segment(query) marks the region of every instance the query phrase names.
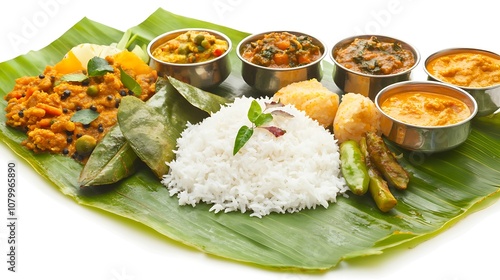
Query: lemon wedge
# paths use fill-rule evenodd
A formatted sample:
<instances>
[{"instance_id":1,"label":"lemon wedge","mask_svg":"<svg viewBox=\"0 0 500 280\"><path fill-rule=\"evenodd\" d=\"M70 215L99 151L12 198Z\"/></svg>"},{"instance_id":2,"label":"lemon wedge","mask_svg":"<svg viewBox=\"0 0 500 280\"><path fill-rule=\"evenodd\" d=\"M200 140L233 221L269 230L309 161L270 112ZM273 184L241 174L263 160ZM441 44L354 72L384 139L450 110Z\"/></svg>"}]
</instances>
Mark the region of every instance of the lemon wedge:
<instances>
[{"instance_id":1,"label":"lemon wedge","mask_svg":"<svg viewBox=\"0 0 500 280\"><path fill-rule=\"evenodd\" d=\"M105 58L116 54L122 52L122 50L113 46L107 45L100 45L88 43L84 43L74 47L64 56L62 60L55 65L57 71L62 74L67 74L72 73L83 70L86 70L88 61L94 57L98 57Z\"/></svg>"},{"instance_id":2,"label":"lemon wedge","mask_svg":"<svg viewBox=\"0 0 500 280\"><path fill-rule=\"evenodd\" d=\"M100 45L87 43L83 43L74 47L70 50L76 57L80 62L82 66L86 67L88 61L94 57L106 58L107 56L111 56L118 53L122 51L122 50L112 46L108 45Z\"/></svg>"}]
</instances>

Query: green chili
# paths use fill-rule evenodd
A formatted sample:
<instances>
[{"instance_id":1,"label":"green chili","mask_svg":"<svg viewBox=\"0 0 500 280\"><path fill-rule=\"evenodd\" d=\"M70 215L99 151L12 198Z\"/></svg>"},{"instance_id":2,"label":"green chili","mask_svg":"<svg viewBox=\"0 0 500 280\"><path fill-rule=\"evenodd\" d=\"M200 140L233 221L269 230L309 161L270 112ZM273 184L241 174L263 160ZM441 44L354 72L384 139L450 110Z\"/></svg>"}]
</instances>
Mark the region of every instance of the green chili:
<instances>
[{"instance_id":1,"label":"green chili","mask_svg":"<svg viewBox=\"0 0 500 280\"><path fill-rule=\"evenodd\" d=\"M359 147L359 145L356 141L352 140L347 140L340 144L340 148L341 170L344 177L347 185L354 194L358 195L362 195L366 193L368 189L369 185L369 177L366 165Z\"/></svg>"},{"instance_id":2,"label":"green chili","mask_svg":"<svg viewBox=\"0 0 500 280\"><path fill-rule=\"evenodd\" d=\"M409 176L405 169L400 165L391 151L389 150L381 136L369 131L366 136L367 146L368 151L371 159L377 168L383 175L389 184L400 190L406 189L409 182Z\"/></svg>"},{"instance_id":3,"label":"green chili","mask_svg":"<svg viewBox=\"0 0 500 280\"><path fill-rule=\"evenodd\" d=\"M379 170L375 166L371 160L367 149L366 138L362 137L359 143L360 149L365 161L370 179L369 188L370 193L378 208L383 212L387 212L396 206L397 202L396 198L394 197L389 188L387 182L383 178Z\"/></svg>"}]
</instances>

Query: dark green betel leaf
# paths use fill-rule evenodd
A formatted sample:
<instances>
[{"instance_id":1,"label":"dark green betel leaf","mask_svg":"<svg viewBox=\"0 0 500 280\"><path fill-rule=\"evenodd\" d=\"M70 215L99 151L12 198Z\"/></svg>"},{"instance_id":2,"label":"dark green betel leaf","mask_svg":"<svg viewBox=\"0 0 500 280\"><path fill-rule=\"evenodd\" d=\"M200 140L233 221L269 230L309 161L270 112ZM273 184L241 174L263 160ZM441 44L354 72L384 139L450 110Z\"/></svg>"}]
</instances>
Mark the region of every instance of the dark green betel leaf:
<instances>
[{"instance_id":1,"label":"dark green betel leaf","mask_svg":"<svg viewBox=\"0 0 500 280\"><path fill-rule=\"evenodd\" d=\"M115 183L129 176L135 172L138 166L138 160L137 156L123 135L118 125L115 125L104 137L95 148L81 172L79 176L79 186L87 186L106 185Z\"/></svg>"},{"instance_id":2,"label":"dark green betel leaf","mask_svg":"<svg viewBox=\"0 0 500 280\"><path fill-rule=\"evenodd\" d=\"M209 115L202 112L211 113L218 110L222 104L227 103L226 99L196 88L170 77L169 82L176 85L172 88L166 83L156 83L159 89L153 97L146 103L129 96L123 98L118 112L118 122L123 134L139 158L160 178L168 171L167 163L174 159L175 155L173 151L176 145L176 141L188 122L198 122ZM191 116L183 115L187 113Z\"/></svg>"},{"instance_id":3,"label":"dark green betel leaf","mask_svg":"<svg viewBox=\"0 0 500 280\"><path fill-rule=\"evenodd\" d=\"M91 77L98 76L102 76L107 73L112 72L114 71L113 67L108 63L108 61L103 58L97 57L93 57L88 61L87 68L88 76Z\"/></svg>"},{"instance_id":4,"label":"dark green betel leaf","mask_svg":"<svg viewBox=\"0 0 500 280\"><path fill-rule=\"evenodd\" d=\"M87 109L83 109L74 113L70 120L74 122L78 122L83 124L85 125L89 124L93 121L98 118L99 114L99 113L93 110Z\"/></svg>"},{"instance_id":5,"label":"dark green betel leaf","mask_svg":"<svg viewBox=\"0 0 500 280\"><path fill-rule=\"evenodd\" d=\"M142 101L137 98L131 96L127 96L122 99L118 112L118 121L120 129L137 156L148 165L158 178L160 178L169 171L166 163L171 161L175 155L173 151L179 134L178 130L172 129L171 125L166 118L153 108L148 106Z\"/></svg>"},{"instance_id":6,"label":"dark green betel leaf","mask_svg":"<svg viewBox=\"0 0 500 280\"><path fill-rule=\"evenodd\" d=\"M172 77L167 77L169 82L189 103L198 108L210 114L219 110L223 105L231 101L227 98L208 92L192 86L186 83L180 81Z\"/></svg>"},{"instance_id":7,"label":"dark green betel leaf","mask_svg":"<svg viewBox=\"0 0 500 280\"><path fill-rule=\"evenodd\" d=\"M138 222L176 241L212 255L258 266L292 270L304 272L329 269L338 265L341 261L373 255L379 255L389 248L414 246L434 236L474 211L483 208L500 197L500 171L497 166L500 155L500 123L497 117L479 119L473 123L471 135L466 142L453 150L437 154L423 154L406 151L390 146L395 153L402 155L401 162L412 176L407 190L393 193L398 200L397 207L383 214L369 197L340 197L326 209L319 208L292 214L272 214L260 219L241 213L214 214L208 211L210 206L202 204L195 207L178 205L178 198L172 197L156 176L146 165L138 164L135 173L107 187L81 188L78 179L83 167L73 159L57 154L35 154L20 145L26 135L5 126L5 114L0 114L0 140L62 192L81 204L97 208ZM13 88L16 78L26 75L36 76L50 63L60 60L68 50L80 43L112 44L122 39L122 32L84 18L56 41L40 51L32 52L0 64L0 95L4 96ZM131 32L141 39L140 45L167 31L201 25L227 34L233 42L239 42L249 34L226 27L183 17L159 9L139 25L131 28ZM147 102L148 106L155 104L161 115L167 117L172 125L182 131L187 121L194 123L209 115L202 109L197 109L180 95L197 91L186 86L175 87L171 84L158 88L161 99ZM212 92L224 98L231 99L239 95L258 96L242 79L240 69L234 66L231 76ZM325 75L321 83L330 88L336 88L330 75ZM325 61L323 71L330 74L333 70L333 66ZM234 51L230 56L231 64L238 65L239 61ZM6 108L6 101L0 97L0 112ZM192 100L203 100L191 95Z\"/></svg>"},{"instance_id":8,"label":"dark green betel leaf","mask_svg":"<svg viewBox=\"0 0 500 280\"><path fill-rule=\"evenodd\" d=\"M153 137L164 137L171 147L175 146L176 140L188 121L193 122L197 122L207 116L207 113L218 110L222 104L227 102L226 99L204 91L195 88L189 85L174 79L171 80L176 86L176 88L171 87L169 83L165 80L160 79L157 83L155 95L146 102L147 106L155 110L151 114L163 116L162 122L169 123L167 132L162 131L155 129L151 131ZM88 160L80 175L79 182L81 186L88 186L105 185L115 183L131 175L136 171L139 160L134 150L123 134L118 123L98 144ZM125 106L123 114L128 114L132 115L135 109ZM133 142L142 141L141 139L130 136ZM145 155L141 154L143 160ZM163 172L160 168L159 174ZM131 125L126 124L127 128ZM134 132L128 132L133 135Z\"/></svg>"}]
</instances>

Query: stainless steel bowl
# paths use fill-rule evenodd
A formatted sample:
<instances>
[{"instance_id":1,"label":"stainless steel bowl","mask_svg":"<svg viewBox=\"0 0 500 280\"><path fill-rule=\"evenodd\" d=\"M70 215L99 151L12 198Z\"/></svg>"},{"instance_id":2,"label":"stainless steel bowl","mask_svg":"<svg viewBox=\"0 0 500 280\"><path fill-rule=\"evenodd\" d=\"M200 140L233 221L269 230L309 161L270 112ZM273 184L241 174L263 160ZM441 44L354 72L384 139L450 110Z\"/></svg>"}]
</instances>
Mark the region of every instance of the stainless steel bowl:
<instances>
[{"instance_id":1,"label":"stainless steel bowl","mask_svg":"<svg viewBox=\"0 0 500 280\"><path fill-rule=\"evenodd\" d=\"M469 87L457 86L464 90L474 97L478 105L478 111L477 116L479 117L488 115L494 112L500 108L500 84L486 87ZM441 82L446 83L446 82L439 79L432 74L427 67L430 62L437 58L442 56L460 53L476 53L491 56L500 59L500 55L489 51L479 49L467 48L453 48L439 51L431 55L425 60L424 69L428 77L428 80Z\"/></svg>"},{"instance_id":2,"label":"stainless steel bowl","mask_svg":"<svg viewBox=\"0 0 500 280\"><path fill-rule=\"evenodd\" d=\"M416 48L409 44L400 40L390 37L378 35L362 35L358 36L355 36L344 39L335 44L331 50L330 56L334 63L334 67L332 75L335 84L344 92L349 92L358 93L368 97L373 100L379 91L389 85L398 82L409 80L411 72L418 64L420 60L420 55ZM373 36L377 37L380 41L393 43L398 41L404 49L410 50L413 53L415 61L414 65L408 69L399 73L387 75L378 75L366 74L348 69L336 61L335 56L336 51L352 43L356 38L365 39L371 38Z\"/></svg>"},{"instance_id":3,"label":"stainless steel bowl","mask_svg":"<svg viewBox=\"0 0 500 280\"><path fill-rule=\"evenodd\" d=\"M314 78L320 81L323 76L323 71L321 62L326 55L326 47L324 43L318 39L305 33L290 31L270 31L257 34L251 35L243 39L237 46L237 56L242 62L242 66L241 70L243 79L247 84L266 95L274 94L283 87L292 83L307 80ZM320 46L322 55L319 59L306 65L290 68L273 68L256 65L248 61L242 57L242 52L245 45L263 38L267 34L272 33L273 32L287 32L297 36L305 35L309 37L313 40L314 44Z\"/></svg>"},{"instance_id":4,"label":"stainless steel bowl","mask_svg":"<svg viewBox=\"0 0 500 280\"><path fill-rule=\"evenodd\" d=\"M219 85L230 75L231 69L229 54L232 48L232 41L224 34L214 30L198 28L188 28L171 31L158 36L150 42L147 48L148 54L150 57L150 66L157 71L159 76L170 76L199 88L204 89L208 89ZM152 55L152 53L157 47L170 40L190 30L205 31L213 35L218 38L228 42L228 49L225 53L218 57L204 62L180 64L178 63L171 63L159 60Z\"/></svg>"},{"instance_id":5,"label":"stainless steel bowl","mask_svg":"<svg viewBox=\"0 0 500 280\"><path fill-rule=\"evenodd\" d=\"M393 84L381 90L377 95L375 99L375 104L377 108L381 113L381 130L387 139L404 148L410 150L424 152L440 152L452 149L463 143L468 137L470 133L470 122L477 113L477 104L474 98L467 92L459 88L442 83L431 81L407 81ZM411 91L415 91L437 93L457 98L462 101L469 107L471 114L468 118L456 124L441 126L420 126L404 123L386 114L381 108L381 104L387 99L396 94Z\"/></svg>"}]
</instances>

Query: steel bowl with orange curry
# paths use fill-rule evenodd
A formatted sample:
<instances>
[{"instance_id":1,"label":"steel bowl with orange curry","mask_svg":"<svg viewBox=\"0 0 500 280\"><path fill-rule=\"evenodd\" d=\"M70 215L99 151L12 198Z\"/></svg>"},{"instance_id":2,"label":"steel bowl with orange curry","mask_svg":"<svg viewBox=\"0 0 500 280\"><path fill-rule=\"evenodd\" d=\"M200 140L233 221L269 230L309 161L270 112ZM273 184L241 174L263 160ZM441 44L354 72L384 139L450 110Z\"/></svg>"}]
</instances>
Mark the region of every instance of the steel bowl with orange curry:
<instances>
[{"instance_id":1,"label":"steel bowl with orange curry","mask_svg":"<svg viewBox=\"0 0 500 280\"><path fill-rule=\"evenodd\" d=\"M53 66L47 66L41 75L18 78L12 91L4 97L8 102L6 109L6 124L26 132L27 137L21 144L35 152L45 152L56 153L70 156L79 161L86 162L92 148L117 122L117 109L123 96L133 94L120 80L120 67L141 86L142 93L136 97L145 100L154 95L157 73L133 53L125 51L105 58L113 70L101 76L93 77L80 81L68 81L64 79L69 75L86 75L86 70L80 66L75 67L76 63L68 63L68 59L64 59L59 63ZM79 111L86 111L97 117L89 122L71 119ZM79 151L76 146L85 139L85 143L79 145L87 148L83 151Z\"/></svg>"},{"instance_id":2,"label":"steel bowl with orange curry","mask_svg":"<svg viewBox=\"0 0 500 280\"><path fill-rule=\"evenodd\" d=\"M453 53L437 57L429 61L426 66L427 72L442 82L450 83L457 86L471 88L479 88L488 87L500 84L500 56L472 50Z\"/></svg>"},{"instance_id":3,"label":"steel bowl with orange curry","mask_svg":"<svg viewBox=\"0 0 500 280\"><path fill-rule=\"evenodd\" d=\"M384 101L380 107L385 113L393 118L405 123L420 126L443 126L458 123L468 118L471 114L469 108L465 103L458 99L450 96L427 92L409 91L395 94Z\"/></svg>"}]
</instances>

